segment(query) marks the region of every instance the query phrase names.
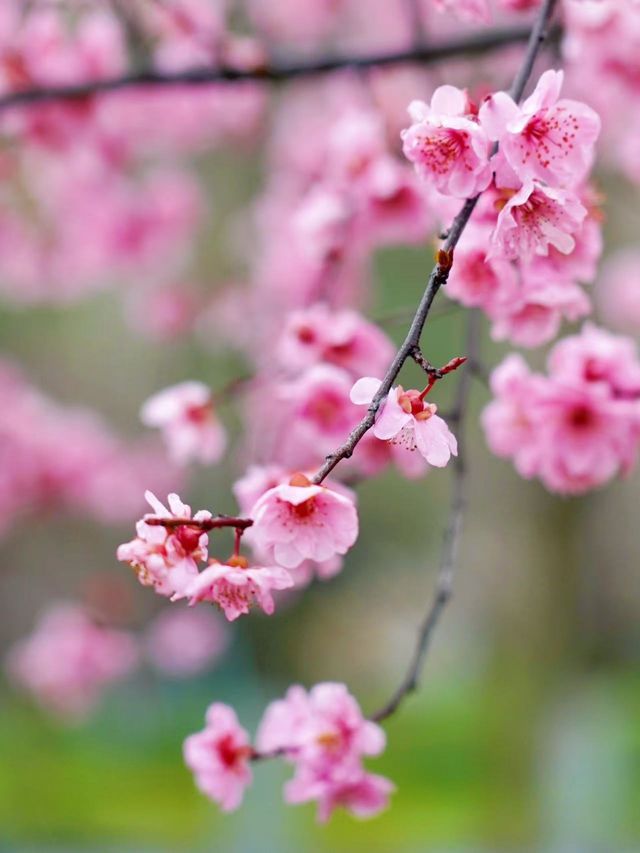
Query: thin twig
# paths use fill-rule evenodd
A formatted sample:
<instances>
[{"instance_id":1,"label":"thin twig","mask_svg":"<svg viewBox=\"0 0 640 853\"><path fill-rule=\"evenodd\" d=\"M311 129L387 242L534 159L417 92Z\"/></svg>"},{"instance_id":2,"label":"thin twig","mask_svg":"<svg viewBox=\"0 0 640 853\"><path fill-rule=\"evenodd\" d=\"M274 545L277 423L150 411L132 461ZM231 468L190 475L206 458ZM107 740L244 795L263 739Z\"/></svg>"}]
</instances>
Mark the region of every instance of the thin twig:
<instances>
[{"instance_id":1,"label":"thin twig","mask_svg":"<svg viewBox=\"0 0 640 853\"><path fill-rule=\"evenodd\" d=\"M418 631L418 636L407 671L399 686L385 705L370 717L379 722L391 716L398 708L406 696L416 689L433 633L443 611L452 596L453 583L467 499L466 492L466 470L465 425L471 386L471 373L464 370L458 383L454 407L448 418L457 425L458 454L453 463L453 479L451 501L444 537L435 591L426 615ZM479 336L479 313L474 309L469 315L465 348L472 358L476 359Z\"/></svg>"},{"instance_id":2,"label":"thin twig","mask_svg":"<svg viewBox=\"0 0 640 853\"><path fill-rule=\"evenodd\" d=\"M344 69L361 69L413 63L427 65L460 55L477 55L526 40L529 34L528 26L519 25L505 28L486 30L433 44L416 47L409 50L360 57L339 56L296 63L276 62L262 67L242 68L228 66L198 67L173 73L150 69L126 75L70 85L37 87L14 92L0 98L0 110L13 106L87 97L101 93L139 87L157 87L181 85L206 85L218 83L250 81L276 83L296 78L328 73Z\"/></svg>"},{"instance_id":3,"label":"thin twig","mask_svg":"<svg viewBox=\"0 0 640 853\"><path fill-rule=\"evenodd\" d=\"M206 532L216 529L223 528L233 528L237 530L244 530L254 524L253 520L249 518L236 517L221 515L206 519L181 518L171 517L167 518L158 516L148 515L143 518L144 523L153 526L159 526L169 529L174 529L180 527L190 527Z\"/></svg>"}]
</instances>

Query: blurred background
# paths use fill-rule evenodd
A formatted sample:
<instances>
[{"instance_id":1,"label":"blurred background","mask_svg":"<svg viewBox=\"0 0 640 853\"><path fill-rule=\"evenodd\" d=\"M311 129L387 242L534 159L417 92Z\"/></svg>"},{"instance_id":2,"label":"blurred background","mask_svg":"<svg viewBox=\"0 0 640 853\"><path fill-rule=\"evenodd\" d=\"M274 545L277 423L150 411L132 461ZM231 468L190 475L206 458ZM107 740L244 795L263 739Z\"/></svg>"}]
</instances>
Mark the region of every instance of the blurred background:
<instances>
[{"instance_id":1,"label":"blurred background","mask_svg":"<svg viewBox=\"0 0 640 853\"><path fill-rule=\"evenodd\" d=\"M282 804L281 787L289 771L277 763L260 765L241 811L226 817L198 793L180 755L184 736L201 728L205 707L214 700L234 705L243 724L253 730L266 703L296 682L345 681L367 713L386 699L404 673L418 625L430 599L448 506L450 471L409 482L391 470L358 486L362 533L340 576L285 598L272 618L255 614L231 626L217 619L210 661L191 678L145 663L107 691L89 715L72 723L55 718L5 679L0 688L0 849L20 851L263 851L308 853L537 850L552 853L629 853L640 850L640 550L637 524L640 478L637 473L587 497L568 500L549 495L539 483L521 481L510 464L490 456L476 418L490 394L477 380L468 427L469 501L454 597L436 633L420 689L387 724L388 751L371 766L398 785L389 811L364 824L341 812L326 826L316 825L312 806L292 808ZM20 365L29 382L63 405L90 407L127 441L145 437L138 418L140 403L161 387L192 378L219 389L248 369L240 356L210 345L216 330L158 338L136 334L122 314L123 288L104 290L70 304L18 306L5 301L0 310L3 357ZM115 562L116 547L131 537L135 517L106 525L38 506L7 528L0 546L0 656L29 632L51 602L75 600L97 607L115 625L141 635L172 604L141 587L127 567ZM200 188L216 199L193 270L203 278L228 276L226 216L244 205L261 183L253 152L224 148L197 159ZM429 246L379 250L372 265L368 311L399 342L432 262L433 248ZM238 422L232 399L220 411L232 437L231 451L216 468L198 469L187 479L167 470L166 478L192 506L231 510L230 485L243 472ZM597 178L604 195L606 253L637 243L640 219L637 187L605 170ZM442 364L463 349L463 311L442 298L424 339L431 361ZM481 358L489 366L511 348L491 342L485 327ZM454 383L443 385L438 401L445 411Z\"/></svg>"}]
</instances>

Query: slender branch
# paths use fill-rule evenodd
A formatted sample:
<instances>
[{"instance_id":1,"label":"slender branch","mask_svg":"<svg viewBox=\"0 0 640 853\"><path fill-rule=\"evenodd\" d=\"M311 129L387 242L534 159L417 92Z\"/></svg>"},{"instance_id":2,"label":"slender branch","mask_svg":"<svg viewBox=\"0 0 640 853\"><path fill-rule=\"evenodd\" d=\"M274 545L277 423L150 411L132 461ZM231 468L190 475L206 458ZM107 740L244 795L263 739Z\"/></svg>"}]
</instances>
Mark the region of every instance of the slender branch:
<instances>
[{"instance_id":1,"label":"slender branch","mask_svg":"<svg viewBox=\"0 0 640 853\"><path fill-rule=\"evenodd\" d=\"M351 432L344 443L329 455L312 480L317 484L321 483L341 460L351 457L356 446L369 429L373 426L378 409L388 394L404 363L420 345L420 338L435 297L442 286L446 284L453 261L454 250L480 198L480 194L466 201L448 229L442 247L438 250L436 264L432 271L406 337L389 368L363 419ZM509 92L516 101L520 100L538 54L546 36L557 0L544 0L529 36L528 45L522 63Z\"/></svg>"},{"instance_id":2,"label":"slender branch","mask_svg":"<svg viewBox=\"0 0 640 853\"><path fill-rule=\"evenodd\" d=\"M408 695L416 690L433 633L445 608L452 596L453 583L467 499L466 490L466 472L465 423L469 402L472 373L464 370L458 383L454 405L448 419L457 424L458 454L453 463L453 481L450 508L443 543L435 591L427 612L419 629L416 644L406 673L400 684L386 704L370 717L379 723L393 714ZM480 316L474 309L469 315L465 348L473 359L477 358Z\"/></svg>"},{"instance_id":3,"label":"slender branch","mask_svg":"<svg viewBox=\"0 0 640 853\"><path fill-rule=\"evenodd\" d=\"M453 469L454 474L450 510L444 538L435 592L419 630L416 645L405 676L386 704L370 717L379 723L395 713L406 697L416 689L435 628L452 595L453 582L466 504L466 461L464 428L468 407L471 380L474 371L468 370L462 373L458 386L453 410L450 415L450 420L457 425L459 446ZM545 37L557 0L544 0L530 36L527 49L521 66L512 85L510 92L515 101L520 101ZM479 316L476 309L470 313L467 329L466 347L470 363L475 366L480 364L478 352L479 336ZM457 234L459 238L477 201L478 197L466 203L449 231L445 246ZM469 206L470 210L466 220L461 215Z\"/></svg>"},{"instance_id":4,"label":"slender branch","mask_svg":"<svg viewBox=\"0 0 640 853\"><path fill-rule=\"evenodd\" d=\"M240 82L245 81L277 83L296 78L328 73L343 69L363 69L413 63L428 65L461 55L478 55L526 40L529 35L529 26L518 25L504 28L486 30L428 45L417 46L409 50L358 57L339 56L295 63L277 62L262 67L242 68L221 65L213 67L197 67L173 73L150 69L121 76L68 85L31 88L13 92L0 98L0 110L14 106L70 99L84 98L101 93L139 87L157 87L181 85L207 85L215 83Z\"/></svg>"},{"instance_id":5,"label":"slender branch","mask_svg":"<svg viewBox=\"0 0 640 853\"><path fill-rule=\"evenodd\" d=\"M153 526L160 526L168 529L172 529L180 527L190 527L198 529L205 532L215 529L224 528L233 528L237 530L244 530L253 525L253 520L249 518L236 517L220 515L212 518L199 520L191 518L167 518L149 515L144 517L144 523Z\"/></svg>"}]
</instances>

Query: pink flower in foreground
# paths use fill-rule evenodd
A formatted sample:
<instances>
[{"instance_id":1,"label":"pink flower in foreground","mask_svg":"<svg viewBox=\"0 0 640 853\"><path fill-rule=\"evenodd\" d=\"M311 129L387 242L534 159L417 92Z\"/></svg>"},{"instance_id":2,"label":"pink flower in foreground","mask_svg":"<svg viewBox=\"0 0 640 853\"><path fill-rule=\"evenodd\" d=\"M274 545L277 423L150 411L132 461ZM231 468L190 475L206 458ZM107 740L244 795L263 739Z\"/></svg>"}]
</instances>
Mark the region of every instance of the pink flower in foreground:
<instances>
[{"instance_id":1,"label":"pink flower in foreground","mask_svg":"<svg viewBox=\"0 0 640 853\"><path fill-rule=\"evenodd\" d=\"M338 554L345 554L354 543L358 534L358 518L353 500L344 494L320 485L314 485L304 474L296 474L286 483L269 490L259 498L251 512L254 523L251 529L252 544L262 553L268 554L274 562L288 568L295 568L306 559L323 562Z\"/></svg>"},{"instance_id":2,"label":"pink flower in foreground","mask_svg":"<svg viewBox=\"0 0 640 853\"><path fill-rule=\"evenodd\" d=\"M444 420L437 415L437 405L425 402L420 391L416 390L405 391L401 386L391 389L383 404L372 431L377 438L397 444L411 451L418 449L429 464L435 467L444 467L449 462L451 455L457 455L457 442ZM369 405L381 385L380 380L370 377L358 379L352 389L351 398L354 403L361 405Z\"/></svg>"},{"instance_id":3,"label":"pink flower in foreground","mask_svg":"<svg viewBox=\"0 0 640 853\"><path fill-rule=\"evenodd\" d=\"M196 460L206 464L215 462L220 459L226 446L226 435L213 409L211 391L203 383L190 381L164 389L147 400L141 410L141 419L145 425L161 429L171 456L175 461L184 464L192 460Z\"/></svg>"},{"instance_id":4,"label":"pink flower in foreground","mask_svg":"<svg viewBox=\"0 0 640 853\"><path fill-rule=\"evenodd\" d=\"M182 597L185 588L198 572L196 560L207 560L208 535L194 527L182 526L169 530L161 525L146 524L146 517L136 523L137 537L133 540L118 547L117 554L118 561L129 563L136 572L142 586L153 586L157 593L168 597L175 596ZM175 493L168 496L169 510L152 493L147 491L144 496L154 511L153 516L160 518L191 518L191 510ZM211 513L201 510L192 517L197 521L211 519Z\"/></svg>"},{"instance_id":5,"label":"pink flower in foreground","mask_svg":"<svg viewBox=\"0 0 640 853\"><path fill-rule=\"evenodd\" d=\"M200 609L181 609L165 609L158 614L145 632L144 645L147 657L155 668L167 676L175 678L184 678L199 674L213 665L225 651L228 643L227 633L219 617L210 610Z\"/></svg>"},{"instance_id":6,"label":"pink flower in foreground","mask_svg":"<svg viewBox=\"0 0 640 853\"><path fill-rule=\"evenodd\" d=\"M184 761L194 774L197 786L205 795L218 803L223 811L232 811L238 808L242 801L245 788L253 781L249 762L253 751L246 730L239 725L235 712L229 706L219 703L211 704L206 713L206 725L203 730L187 737L184 743Z\"/></svg>"},{"instance_id":7,"label":"pink flower in foreground","mask_svg":"<svg viewBox=\"0 0 640 853\"><path fill-rule=\"evenodd\" d=\"M94 708L106 686L123 678L130 673L137 661L138 655L134 637L125 632L111 629L96 623L82 607L69 603L59 603L50 607L42 617L33 633L28 637L18 642L9 650L6 665L9 674L14 681L33 695L42 707L63 718L76 719L84 717Z\"/></svg>"},{"instance_id":8,"label":"pink flower in foreground","mask_svg":"<svg viewBox=\"0 0 640 853\"><path fill-rule=\"evenodd\" d=\"M501 210L492 236L489 257L502 256L514 260L520 258L528 259L536 255L547 255L551 246L563 254L570 254L575 246L574 234L579 231L587 212L575 194L567 190L555 189L530 180L512 195Z\"/></svg>"},{"instance_id":9,"label":"pink flower in foreground","mask_svg":"<svg viewBox=\"0 0 640 853\"><path fill-rule=\"evenodd\" d=\"M285 798L290 804L318 800L318 818L325 821L336 806L343 806L362 818L372 815L386 807L393 786L388 780L366 773L362 764L363 757L379 755L385 747L385 734L378 725L365 719L356 701L342 684L324 683L315 686L308 693L298 685L290 688L285 698L272 703L266 710L258 730L256 741L259 750L266 753L281 752L296 768L295 777L285 786Z\"/></svg>"},{"instance_id":10,"label":"pink flower in foreground","mask_svg":"<svg viewBox=\"0 0 640 853\"><path fill-rule=\"evenodd\" d=\"M270 616L273 612L275 607L271 591L285 589L294 586L293 578L286 570L278 566L251 566L245 556L235 555L223 564L211 559L209 566L190 582L179 597L188 597L190 606L202 601L218 604L229 621L233 621L243 614L248 614L254 601Z\"/></svg>"},{"instance_id":11,"label":"pink flower in foreground","mask_svg":"<svg viewBox=\"0 0 640 853\"><path fill-rule=\"evenodd\" d=\"M468 99L465 92L452 86L440 86L434 93L430 105L420 101L413 101L408 110L414 123L402 133L404 155L415 165L419 174L432 184L434 188L445 195L461 198L471 197L487 188L491 180L492 172L489 160L491 143L485 132L471 115Z\"/></svg>"},{"instance_id":12,"label":"pink flower in foreground","mask_svg":"<svg viewBox=\"0 0 640 853\"><path fill-rule=\"evenodd\" d=\"M549 70L542 74L534 91L519 107L507 92L497 92L485 100L479 111L479 122L490 138L499 142L500 152L523 183L534 178L554 186L574 186L584 177L592 162L594 146L600 130L600 120L596 112L583 103L559 98L564 72Z\"/></svg>"}]
</instances>

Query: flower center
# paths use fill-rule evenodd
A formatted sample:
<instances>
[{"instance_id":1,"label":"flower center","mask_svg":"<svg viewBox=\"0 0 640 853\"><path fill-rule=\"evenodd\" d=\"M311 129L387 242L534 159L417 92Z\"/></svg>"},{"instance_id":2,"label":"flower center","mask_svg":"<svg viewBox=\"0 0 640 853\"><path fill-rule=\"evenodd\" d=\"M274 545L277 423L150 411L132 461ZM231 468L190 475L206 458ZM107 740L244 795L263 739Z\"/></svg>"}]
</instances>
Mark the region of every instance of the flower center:
<instances>
[{"instance_id":1,"label":"flower center","mask_svg":"<svg viewBox=\"0 0 640 853\"><path fill-rule=\"evenodd\" d=\"M421 153L426 163L433 172L441 174L447 173L466 148L466 141L464 136L461 132L446 128L442 128L433 133L425 136L421 141Z\"/></svg>"},{"instance_id":2,"label":"flower center","mask_svg":"<svg viewBox=\"0 0 640 853\"><path fill-rule=\"evenodd\" d=\"M201 424L205 422L210 418L212 410L210 402L202 405L193 405L187 408L185 412L185 416L188 421L195 424Z\"/></svg>"},{"instance_id":3,"label":"flower center","mask_svg":"<svg viewBox=\"0 0 640 853\"><path fill-rule=\"evenodd\" d=\"M585 405L577 405L571 412L569 416L569 422L571 426L577 429L587 429L593 426L595 422L595 417L593 411Z\"/></svg>"},{"instance_id":4,"label":"flower center","mask_svg":"<svg viewBox=\"0 0 640 853\"><path fill-rule=\"evenodd\" d=\"M336 732L326 732L317 736L316 740L317 744L330 751L336 751L341 745L341 736Z\"/></svg>"},{"instance_id":5,"label":"flower center","mask_svg":"<svg viewBox=\"0 0 640 853\"><path fill-rule=\"evenodd\" d=\"M217 753L222 763L226 768L231 769L237 766L240 762L251 754L251 748L247 746L240 747L236 745L231 734L227 734L220 739L217 743Z\"/></svg>"},{"instance_id":6,"label":"flower center","mask_svg":"<svg viewBox=\"0 0 640 853\"><path fill-rule=\"evenodd\" d=\"M398 396L398 403L404 412L412 415L418 420L428 420L437 410L437 405L424 402L424 392L421 392L416 389L411 389L407 391L401 390Z\"/></svg>"},{"instance_id":7,"label":"flower center","mask_svg":"<svg viewBox=\"0 0 640 853\"><path fill-rule=\"evenodd\" d=\"M237 554L238 555L232 555L226 562L227 565L236 568L247 569L249 565L247 558L241 555Z\"/></svg>"}]
</instances>

